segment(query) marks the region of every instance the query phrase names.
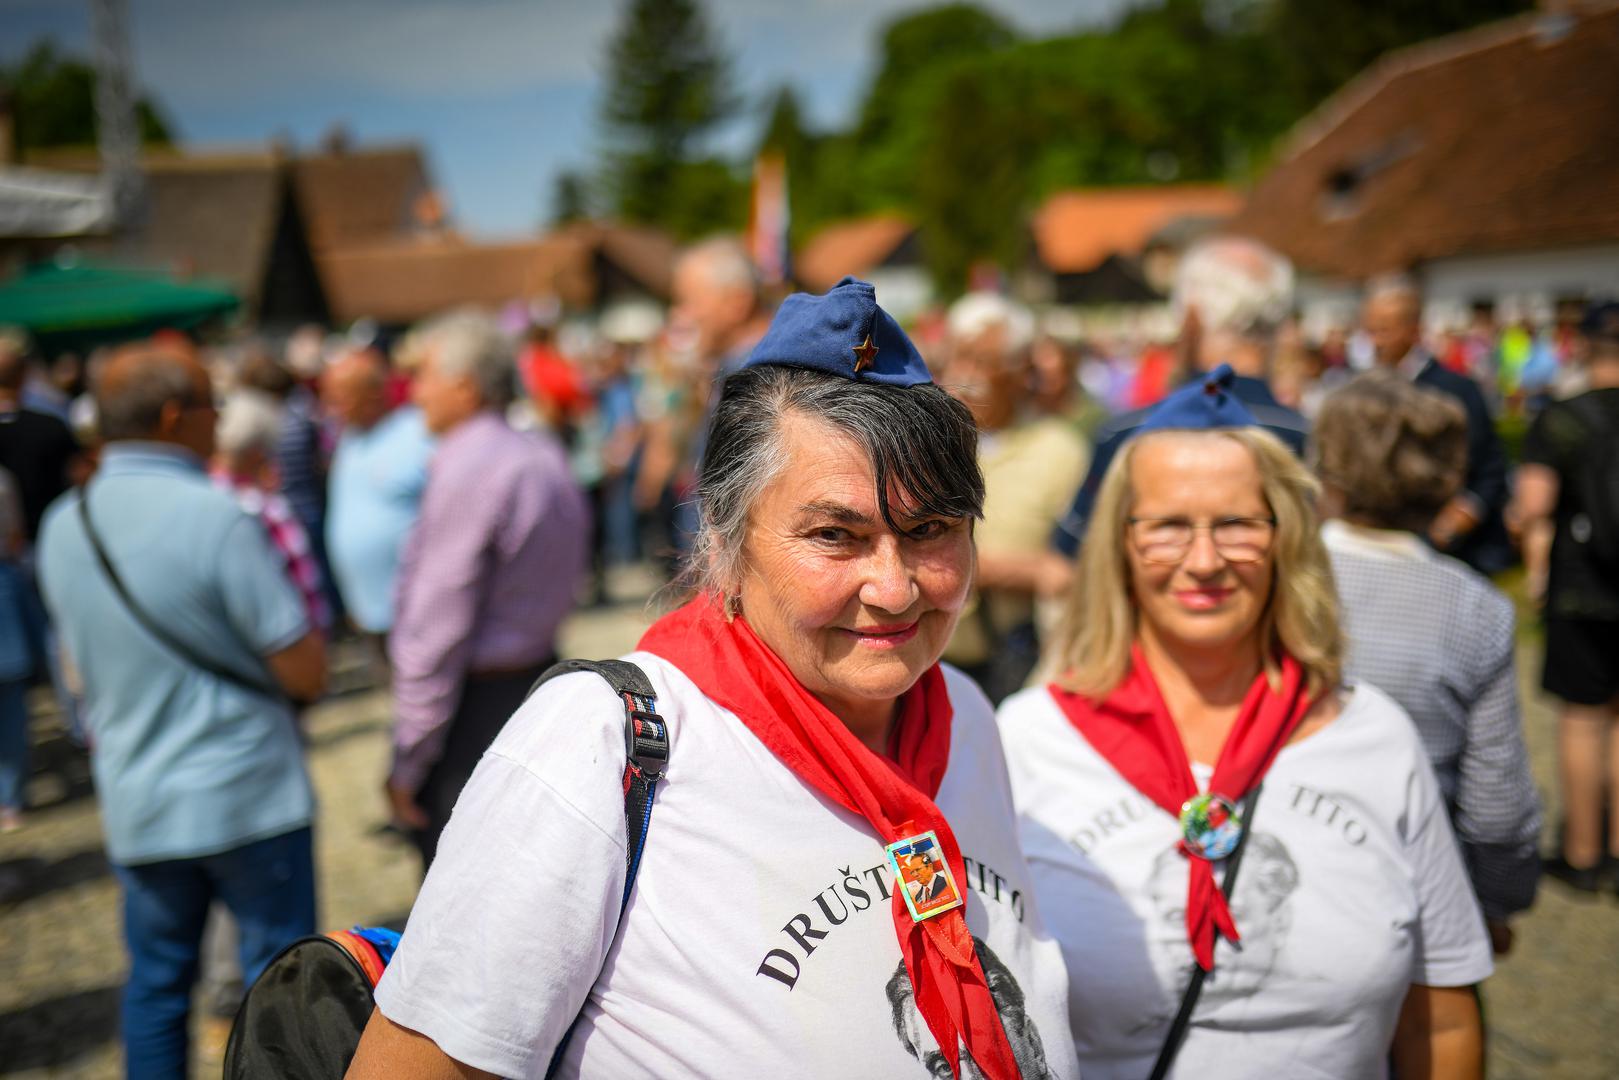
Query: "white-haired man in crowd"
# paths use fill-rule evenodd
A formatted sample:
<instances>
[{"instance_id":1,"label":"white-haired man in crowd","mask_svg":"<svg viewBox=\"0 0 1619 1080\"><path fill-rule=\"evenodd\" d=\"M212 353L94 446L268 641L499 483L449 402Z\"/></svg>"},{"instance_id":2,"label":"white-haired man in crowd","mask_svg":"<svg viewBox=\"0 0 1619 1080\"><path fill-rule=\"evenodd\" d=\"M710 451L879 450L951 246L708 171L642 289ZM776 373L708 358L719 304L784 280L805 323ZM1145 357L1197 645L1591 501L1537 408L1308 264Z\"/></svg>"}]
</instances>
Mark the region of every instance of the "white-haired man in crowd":
<instances>
[{"instance_id":1,"label":"white-haired man in crowd","mask_svg":"<svg viewBox=\"0 0 1619 1080\"><path fill-rule=\"evenodd\" d=\"M1238 237L1216 237L1191 247L1177 269L1172 301L1182 320L1180 351L1194 378L1225 363L1232 367L1235 377L1231 392L1262 425L1302 457L1310 425L1300 413L1279 403L1271 388L1270 379L1278 332L1292 309L1294 277L1291 265L1283 256L1256 242ZM1088 473L1051 539L1054 548L1069 559L1076 557L1100 482L1118 449L1144 419L1150 407L1121 414L1100 429Z\"/></svg>"},{"instance_id":2,"label":"white-haired man in crowd","mask_svg":"<svg viewBox=\"0 0 1619 1080\"><path fill-rule=\"evenodd\" d=\"M1035 596L1046 593L1050 566L1049 539L1084 474L1089 450L1076 429L1058 416L1033 414L1029 408L1030 352L1034 337L1034 320L1028 310L994 293L972 293L955 302L948 315L949 355L941 383L970 409L980 430L979 459L986 485L984 517L975 530L978 552L977 591L946 652L946 658L971 673L994 702L1020 688L1038 660L1039 646L1034 617Z\"/></svg>"},{"instance_id":3,"label":"white-haired man in crowd","mask_svg":"<svg viewBox=\"0 0 1619 1080\"><path fill-rule=\"evenodd\" d=\"M768 327L771 313L757 269L740 242L722 237L702 242L681 253L672 278L670 329L677 342L684 338L691 348L695 365L696 396L688 424L662 423L651 425L646 467L668 475L648 477L641 486L665 488L672 503L675 544L684 552L697 527L695 504L690 495L704 450L709 417L718 401L720 383L741 365Z\"/></svg>"},{"instance_id":4,"label":"white-haired man in crowd","mask_svg":"<svg viewBox=\"0 0 1619 1080\"><path fill-rule=\"evenodd\" d=\"M399 571L394 622L389 642L395 708L394 759L386 790L395 819L412 830L426 866L431 864L440 834L473 768L540 674L554 661L557 629L573 606L590 534L589 512L560 445L548 435L513 430L503 416L515 385L514 349L492 321L475 313L452 313L429 322L414 337L421 361L412 394L429 431L437 437L417 522L405 546Z\"/></svg>"}]
</instances>

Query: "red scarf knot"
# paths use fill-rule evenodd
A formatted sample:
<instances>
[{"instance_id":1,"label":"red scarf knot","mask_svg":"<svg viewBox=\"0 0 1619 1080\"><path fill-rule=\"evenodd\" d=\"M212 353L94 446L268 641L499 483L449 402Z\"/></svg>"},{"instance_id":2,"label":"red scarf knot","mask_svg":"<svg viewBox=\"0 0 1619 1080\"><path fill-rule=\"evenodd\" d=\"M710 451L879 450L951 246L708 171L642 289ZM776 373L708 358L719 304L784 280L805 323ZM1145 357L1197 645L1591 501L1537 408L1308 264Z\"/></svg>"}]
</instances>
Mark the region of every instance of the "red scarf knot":
<instances>
[{"instance_id":1,"label":"red scarf knot","mask_svg":"<svg viewBox=\"0 0 1619 1080\"><path fill-rule=\"evenodd\" d=\"M1058 706L1083 738L1144 796L1179 821L1182 805L1199 792L1179 733L1138 644L1132 648L1132 664L1124 680L1102 700L1083 696L1052 685L1048 688ZM1302 666L1289 654L1280 655L1281 686L1273 690L1264 670L1259 673L1247 692L1215 766L1208 789L1238 802L1257 785L1311 707ZM1198 965L1212 971L1216 933L1236 943L1241 940L1226 900L1216 882L1212 863L1191 853L1182 839L1175 846L1190 863L1186 920L1188 940Z\"/></svg>"}]
</instances>

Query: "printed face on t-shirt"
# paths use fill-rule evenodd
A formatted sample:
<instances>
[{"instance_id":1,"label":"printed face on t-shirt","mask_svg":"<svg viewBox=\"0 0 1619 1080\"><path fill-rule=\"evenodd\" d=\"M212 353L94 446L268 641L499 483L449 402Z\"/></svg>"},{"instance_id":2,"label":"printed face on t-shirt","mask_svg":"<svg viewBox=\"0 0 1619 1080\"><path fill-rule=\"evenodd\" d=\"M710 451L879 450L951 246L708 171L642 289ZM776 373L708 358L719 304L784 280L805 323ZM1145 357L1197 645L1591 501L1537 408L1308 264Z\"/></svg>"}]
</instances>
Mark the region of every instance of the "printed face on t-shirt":
<instances>
[{"instance_id":1,"label":"printed face on t-shirt","mask_svg":"<svg viewBox=\"0 0 1619 1080\"><path fill-rule=\"evenodd\" d=\"M1217 966L1205 989L1207 1003L1254 994L1269 975L1285 945L1291 925L1290 901L1299 884L1299 871L1286 846L1273 835L1256 831L1250 838L1229 910L1241 937L1240 961ZM1186 877L1177 867L1187 858L1174 848L1168 848L1155 859L1148 887L1161 923L1159 930L1173 940L1185 940ZM1177 987L1183 985L1190 957L1190 947L1154 953L1163 985ZM1172 970L1161 970L1165 963Z\"/></svg>"},{"instance_id":2,"label":"printed face on t-shirt","mask_svg":"<svg viewBox=\"0 0 1619 1080\"><path fill-rule=\"evenodd\" d=\"M922 518L907 520L897 510L906 504L902 492L890 492L890 502L906 531L896 533L881 519L872 467L856 442L816 420L788 414L780 432L786 465L755 501L744 546L740 609L756 633L785 663L802 685L840 715L891 701L904 692L941 656L966 597L973 559L970 525L965 519Z\"/></svg>"},{"instance_id":3,"label":"printed face on t-shirt","mask_svg":"<svg viewBox=\"0 0 1619 1080\"><path fill-rule=\"evenodd\" d=\"M1028 1014L1023 990L1008 967L982 939L974 934L973 943L1020 1075L1025 1080L1049 1080L1051 1074L1043 1043L1037 1026ZM920 1049L933 1045L925 1036L925 1024L915 1005L912 985L902 960L886 985L885 992L891 1009L895 1033L908 1053L920 1060L932 1076L945 1080L951 1077L950 1065L939 1049ZM961 1075L965 1078L979 1078L984 1075L968 1053L961 1054Z\"/></svg>"}]
</instances>

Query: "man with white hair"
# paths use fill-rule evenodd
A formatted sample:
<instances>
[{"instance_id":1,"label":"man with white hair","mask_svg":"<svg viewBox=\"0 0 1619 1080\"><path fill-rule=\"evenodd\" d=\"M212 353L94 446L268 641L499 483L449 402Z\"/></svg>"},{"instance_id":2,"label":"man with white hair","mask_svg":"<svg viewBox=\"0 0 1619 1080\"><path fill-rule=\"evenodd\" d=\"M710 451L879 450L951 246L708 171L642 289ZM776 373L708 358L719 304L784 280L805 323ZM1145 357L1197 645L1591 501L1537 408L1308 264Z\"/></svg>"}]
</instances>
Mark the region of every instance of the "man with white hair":
<instances>
[{"instance_id":1,"label":"man with white hair","mask_svg":"<svg viewBox=\"0 0 1619 1080\"><path fill-rule=\"evenodd\" d=\"M589 514L560 445L547 435L515 431L503 418L515 379L513 348L490 319L475 314L453 313L431 321L416 334L422 362L412 392L429 431L439 439L430 464L418 520L402 555L388 652L394 671L394 760L386 788L394 816L413 831L425 865L431 864L442 829L471 771L538 676L554 661L557 629L574 604L589 535Z\"/></svg>"},{"instance_id":2,"label":"man with white hair","mask_svg":"<svg viewBox=\"0 0 1619 1080\"><path fill-rule=\"evenodd\" d=\"M980 292L961 297L949 311L950 356L941 383L971 410L980 432L978 460L985 479L984 517L974 532L979 556L973 596L944 656L974 677L994 703L1020 688L1038 659L1039 646L1034 619L1034 598L1045 592L1050 560L1047 542L1085 471L1087 448L1079 432L1059 417L1025 415L1035 323L1028 310L996 294Z\"/></svg>"},{"instance_id":3,"label":"man with white hair","mask_svg":"<svg viewBox=\"0 0 1619 1080\"><path fill-rule=\"evenodd\" d=\"M1181 351L1192 367L1193 378L1227 362L1236 375L1231 392L1263 426L1302 457L1310 428L1304 416L1278 402L1269 384L1278 329L1291 311L1294 281L1292 266L1283 256L1256 242L1238 236L1216 237L1193 246L1182 259L1176 273L1172 301L1182 320ZM1115 453L1144 420L1150 407L1121 414L1100 429L1090 468L1067 513L1052 536L1052 547L1069 558L1076 557L1098 488Z\"/></svg>"},{"instance_id":4,"label":"man with white hair","mask_svg":"<svg viewBox=\"0 0 1619 1080\"><path fill-rule=\"evenodd\" d=\"M705 448L704 441L722 380L742 364L769 325L770 316L758 270L738 240L719 236L686 249L677 262L672 281L671 331L677 340L683 336L690 342L696 361L700 417L683 439L673 423L654 425L649 440L679 440L679 444L668 442L647 456L654 462L669 461L675 465L663 483L673 503L675 541L683 550L697 529L695 503L689 498Z\"/></svg>"}]
</instances>

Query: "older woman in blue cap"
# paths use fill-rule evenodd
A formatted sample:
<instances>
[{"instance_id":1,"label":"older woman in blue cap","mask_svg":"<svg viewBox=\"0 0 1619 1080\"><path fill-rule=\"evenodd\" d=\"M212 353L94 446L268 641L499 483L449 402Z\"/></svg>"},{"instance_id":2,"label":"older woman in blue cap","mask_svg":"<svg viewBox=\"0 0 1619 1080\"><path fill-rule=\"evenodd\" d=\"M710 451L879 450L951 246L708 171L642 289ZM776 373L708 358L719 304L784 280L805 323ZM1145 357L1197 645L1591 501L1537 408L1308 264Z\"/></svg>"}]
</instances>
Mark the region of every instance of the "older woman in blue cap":
<instances>
[{"instance_id":1,"label":"older woman in blue cap","mask_svg":"<svg viewBox=\"0 0 1619 1080\"><path fill-rule=\"evenodd\" d=\"M933 383L921 358L866 284L848 278L824 296L790 296L746 364L724 382L699 475L701 529L689 572L695 598L656 623L629 657L651 684L632 699L637 734L650 724L668 758L640 850L627 820L625 790L642 777L626 769L625 704L594 674L570 674L546 683L510 720L462 795L399 948L377 990L378 1006L349 1075L361 1077L516 1076L1075 1076L1063 966L1032 901L1001 751L988 701L966 678L937 663L968 592L983 489L970 414Z\"/></svg>"},{"instance_id":2,"label":"older woman in blue cap","mask_svg":"<svg viewBox=\"0 0 1619 1080\"><path fill-rule=\"evenodd\" d=\"M1314 510L1316 484L1291 453L1231 396L1229 367L1165 400L1109 466L1083 546L1055 683L1008 698L998 714L1036 892L1071 971L1070 1019L1086 1080L1159 1078L1366 1077L1383 1076L1391 1054L1400 1077L1474 1077L1481 1072L1481 1028L1472 986L1491 972L1490 949L1433 774L1408 716L1372 686L1344 684L1336 597Z\"/></svg>"}]
</instances>

